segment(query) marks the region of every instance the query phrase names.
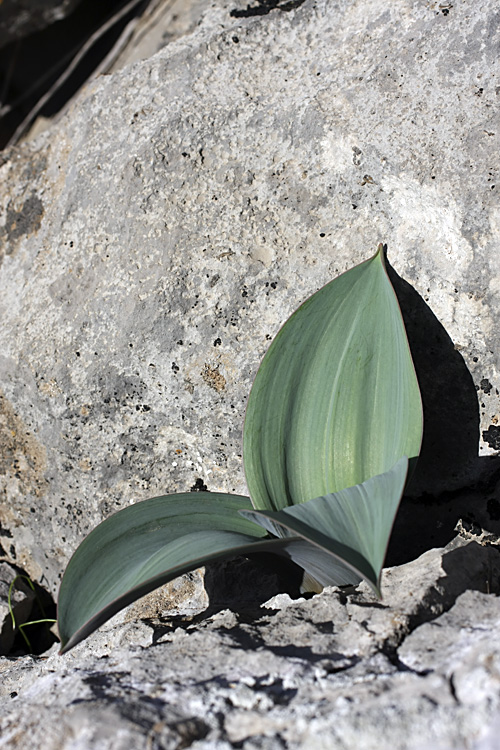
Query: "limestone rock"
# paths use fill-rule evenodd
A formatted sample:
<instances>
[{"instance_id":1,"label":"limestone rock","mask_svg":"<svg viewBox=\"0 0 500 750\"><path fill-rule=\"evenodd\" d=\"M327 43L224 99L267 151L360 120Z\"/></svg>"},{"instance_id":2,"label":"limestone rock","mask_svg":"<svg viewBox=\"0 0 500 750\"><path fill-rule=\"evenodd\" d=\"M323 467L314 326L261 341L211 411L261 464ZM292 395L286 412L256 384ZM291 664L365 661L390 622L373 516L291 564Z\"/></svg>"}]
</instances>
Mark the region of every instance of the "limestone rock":
<instances>
[{"instance_id":1,"label":"limestone rock","mask_svg":"<svg viewBox=\"0 0 500 750\"><path fill-rule=\"evenodd\" d=\"M342 4L326 2L251 3L237 0L208 4L202 22L153 57L92 82L64 119L36 140L4 153L0 160L0 444L0 531L10 557L54 593L70 553L93 526L117 509L150 496L194 489L246 492L240 449L245 403L260 360L279 327L308 294L372 253L379 241L386 241L424 399L426 429L419 472L395 525L390 560L412 561L385 572L383 603L373 602L363 585L353 594L330 589L309 600L294 600L276 589L268 603L221 601L208 612L200 573L122 613L66 656L1 658L0 750L20 747L179 748L357 748L393 747L402 750L492 748L500 709L497 684L498 549L487 541L499 533L498 474L500 441L498 206L499 131L496 122L499 64L495 38L496 2L487 0L479 6L374 0ZM433 551L451 540L457 520L479 542Z\"/></svg>"},{"instance_id":2,"label":"limestone rock","mask_svg":"<svg viewBox=\"0 0 500 750\"><path fill-rule=\"evenodd\" d=\"M380 239L388 241L390 262L405 281L397 282L424 397L426 429L419 476L396 524L392 560L397 562L449 541L460 516L493 532L500 516L494 493L498 460L492 453L497 447L498 391L498 187L495 176L500 154L495 117L499 61L491 30L497 5L489 0L472 11L465 3L446 8L398 1L340 5L323 2L286 3L258 16L244 2L211 4L197 28L147 60L92 82L65 118L40 138L2 155L0 239L4 261L0 270L1 480L0 522L9 532L18 563L55 593L63 567L77 544L92 527L115 510L150 496L205 486L212 490L246 492L240 451L246 399L260 360L276 332L295 307L325 282L372 253ZM481 457L476 453L481 430Z\"/></svg>"},{"instance_id":3,"label":"limestone rock","mask_svg":"<svg viewBox=\"0 0 500 750\"><path fill-rule=\"evenodd\" d=\"M115 72L132 63L152 57L158 51L176 39L193 32L206 11L207 3L203 0L157 0L145 9L132 31L126 45L119 52L108 68L108 72Z\"/></svg>"},{"instance_id":4,"label":"limestone rock","mask_svg":"<svg viewBox=\"0 0 500 750\"><path fill-rule=\"evenodd\" d=\"M493 750L500 705L498 682L500 604L497 596L473 590L481 581L481 572L489 568L498 587L499 550L461 543L446 550L435 550L406 565L386 571L388 596L381 604L373 601L364 589L348 594L332 588L310 599L293 600L282 593L260 607L237 612L227 608L207 618L111 622L62 658L54 649L44 658L0 659L0 749L9 750L29 742L41 750L99 746L103 750L181 746L204 750L226 750L235 746L248 750L256 748L378 750L382 745L399 750L452 749Z\"/></svg>"}]
</instances>

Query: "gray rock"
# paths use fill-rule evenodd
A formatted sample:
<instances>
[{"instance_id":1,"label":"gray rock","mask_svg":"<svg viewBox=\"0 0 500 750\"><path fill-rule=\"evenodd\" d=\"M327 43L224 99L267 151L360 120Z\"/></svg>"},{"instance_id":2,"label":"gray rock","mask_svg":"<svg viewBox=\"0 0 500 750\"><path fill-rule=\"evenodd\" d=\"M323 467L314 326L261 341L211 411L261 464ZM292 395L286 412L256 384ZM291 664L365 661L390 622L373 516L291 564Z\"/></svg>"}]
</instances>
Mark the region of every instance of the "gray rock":
<instances>
[{"instance_id":1,"label":"gray rock","mask_svg":"<svg viewBox=\"0 0 500 750\"><path fill-rule=\"evenodd\" d=\"M116 58L110 62L107 72L115 72L132 63L152 57L158 51L176 39L193 32L206 11L207 3L203 0L157 0L147 7L128 36L127 42L122 49L117 50Z\"/></svg>"},{"instance_id":2,"label":"gray rock","mask_svg":"<svg viewBox=\"0 0 500 750\"><path fill-rule=\"evenodd\" d=\"M489 542L498 534L499 365L498 360L498 170L496 3L431 6L408 2L340 4L311 1L247 6L246 0L210 4L201 24L150 59L93 81L63 120L34 141L4 153L1 160L0 377L0 523L8 541L7 555L54 593L72 549L97 522L119 508L153 495L193 488L245 492L240 446L245 402L260 359L282 323L309 293L373 252L378 241L387 240L396 280L425 402L426 432L419 475L395 525L392 559L408 559L427 549L419 559L385 571L382 603L373 602L365 586L352 593L330 589L309 600L295 600L276 590L263 608L258 600L235 603L224 593L206 614L207 597L200 571L124 611L63 658L53 649L44 657L0 658L0 750L30 745L43 749L84 747L117 748L316 748L476 749L494 747L500 709L497 683L498 548ZM431 548L451 539L457 519L478 542L457 541L440 551Z\"/></svg>"},{"instance_id":3,"label":"gray rock","mask_svg":"<svg viewBox=\"0 0 500 750\"><path fill-rule=\"evenodd\" d=\"M38 139L3 155L0 234L4 257L0 273L1 426L5 448L1 464L0 522L9 532L16 561L54 593L64 565L78 542L99 520L131 502L204 484L212 490L245 492L240 439L246 399L261 356L281 324L303 299L329 279L371 254L380 238L388 241L390 262L415 289L398 282L426 404L426 432L420 472L412 493L440 501L424 512L415 500L403 506L393 560L405 559L451 538L456 520L473 512L475 522L491 532L499 522L493 480L497 459L477 456L477 440L482 429L481 455L497 448L498 366L496 239L499 218L494 175L500 159L494 120L498 58L491 30L497 6L490 0L471 13L465 5L444 9L397 2L363 7L307 2L253 17L244 4L214 3L194 32L170 44L151 59L93 82L65 119ZM473 378L482 397L480 426Z\"/></svg>"},{"instance_id":4,"label":"gray rock","mask_svg":"<svg viewBox=\"0 0 500 750\"><path fill-rule=\"evenodd\" d=\"M433 551L409 564L385 572L387 597L381 605L368 598L367 589L348 594L332 588L308 600L293 600L282 593L259 608L238 612L225 609L207 618L169 621L156 618L111 622L62 658L54 649L44 658L0 659L0 749L9 750L29 742L43 750L99 746L103 750L134 747L225 749L232 747L301 749L318 748L421 750L435 748L490 750L500 707L497 674L500 655L498 643L499 598L468 589L487 564L498 582L498 550L459 542L458 547Z\"/></svg>"},{"instance_id":5,"label":"gray rock","mask_svg":"<svg viewBox=\"0 0 500 750\"><path fill-rule=\"evenodd\" d=\"M495 670L495 656L488 657L491 640L497 640L497 632L500 626L500 600L470 589L459 597L454 607L436 620L421 626L408 637L398 652L400 660L411 669L421 672L427 672L445 667L450 676L453 675L455 693L461 702L472 704L482 701L483 697L492 687L488 685L488 681L496 683L498 679ZM464 682L460 676L464 674L468 675Z\"/></svg>"}]
</instances>

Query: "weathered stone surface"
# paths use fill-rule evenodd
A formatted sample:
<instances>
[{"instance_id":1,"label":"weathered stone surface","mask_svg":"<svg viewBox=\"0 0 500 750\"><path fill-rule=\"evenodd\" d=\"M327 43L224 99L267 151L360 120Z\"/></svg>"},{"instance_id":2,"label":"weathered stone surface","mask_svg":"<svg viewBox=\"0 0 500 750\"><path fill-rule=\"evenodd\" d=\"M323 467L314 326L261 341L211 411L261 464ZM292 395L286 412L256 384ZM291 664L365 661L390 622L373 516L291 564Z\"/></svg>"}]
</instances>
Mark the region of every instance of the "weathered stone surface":
<instances>
[{"instance_id":1,"label":"weathered stone surface","mask_svg":"<svg viewBox=\"0 0 500 750\"><path fill-rule=\"evenodd\" d=\"M498 203L495 176L499 158L495 79L499 65L493 33L496 5L488 1L472 11L465 3L446 9L402 1L391 4L296 3L253 17L245 3L210 5L201 26L151 59L93 82L66 118L44 136L3 156L0 234L4 256L0 276L0 357L3 443L0 521L9 531L16 561L54 592L65 561L86 532L112 511L148 496L206 485L212 490L246 491L240 453L245 402L260 359L280 325L299 303L328 279L370 254L380 238L388 241L392 265L414 288L398 282L426 406L426 430L420 476L396 526L394 560L405 559L452 537L457 519L469 515L487 530L498 524L498 501L493 494L498 460L476 455L480 428L482 454L497 446L498 392ZM440 500L422 513L419 495ZM481 396L481 425L479 419L475 382ZM425 298L448 333L424 304Z\"/></svg>"},{"instance_id":2,"label":"weathered stone surface","mask_svg":"<svg viewBox=\"0 0 500 750\"><path fill-rule=\"evenodd\" d=\"M0 749L9 750L31 744L44 750L99 746L103 750L134 747L225 749L237 746L249 750L257 748L378 750L381 746L407 750L438 748L493 750L500 702L498 683L500 599L470 588L483 583L483 572L489 569L498 583L499 550L460 542L446 550L433 550L412 563L386 571L386 598L378 605L363 588L349 595L330 588L309 600L293 600L283 593L259 607L238 612L225 609L208 618L111 622L62 658L54 650L45 658L0 659Z\"/></svg>"},{"instance_id":3,"label":"weathered stone surface","mask_svg":"<svg viewBox=\"0 0 500 750\"><path fill-rule=\"evenodd\" d=\"M147 59L171 42L185 35L193 32L206 11L207 3L203 0L157 0L144 10L143 14L138 20L125 47L119 51L116 58L109 68L109 72L115 72L132 63Z\"/></svg>"},{"instance_id":4,"label":"weathered stone surface","mask_svg":"<svg viewBox=\"0 0 500 750\"><path fill-rule=\"evenodd\" d=\"M420 672L436 669L446 664L450 672L460 671L464 668L469 669L468 661L473 662L480 673L484 667L474 650L482 648L482 641L492 640L500 627L498 599L494 599L496 606L492 606L491 597L476 591L469 590L460 596L453 608L437 620L422 625L407 638L398 653L400 660L410 668ZM464 702L470 701L472 703L482 696L477 691L465 691L459 698ZM487 686L483 678L478 680L478 686L482 682L486 690ZM489 666L494 668L494 659Z\"/></svg>"},{"instance_id":5,"label":"weathered stone surface","mask_svg":"<svg viewBox=\"0 0 500 750\"><path fill-rule=\"evenodd\" d=\"M347 3L289 2L259 17L246 1L212 3L198 27L148 60L93 82L65 119L37 140L5 153L1 158L0 273L0 517L3 552L54 593L68 555L88 530L112 511L148 496L190 488L245 492L240 444L245 402L260 359L280 325L309 293L373 252L378 241L387 241L402 305L424 397L426 428L420 472L395 526L391 559L408 559L428 549L419 560L386 572L383 603L374 603L363 586L354 594L329 590L307 602L279 595L262 608L248 601L199 616L207 602L200 572L122 613L65 657L1 659L0 748L36 747L169 748L314 748L493 749L498 723L500 695L496 681L498 598L498 550L488 542L498 533L499 366L498 291L500 287L497 112L499 63L496 45L496 4L439 6L412 1ZM450 539L458 518L483 544L453 544L442 553L429 548Z\"/></svg>"}]
</instances>

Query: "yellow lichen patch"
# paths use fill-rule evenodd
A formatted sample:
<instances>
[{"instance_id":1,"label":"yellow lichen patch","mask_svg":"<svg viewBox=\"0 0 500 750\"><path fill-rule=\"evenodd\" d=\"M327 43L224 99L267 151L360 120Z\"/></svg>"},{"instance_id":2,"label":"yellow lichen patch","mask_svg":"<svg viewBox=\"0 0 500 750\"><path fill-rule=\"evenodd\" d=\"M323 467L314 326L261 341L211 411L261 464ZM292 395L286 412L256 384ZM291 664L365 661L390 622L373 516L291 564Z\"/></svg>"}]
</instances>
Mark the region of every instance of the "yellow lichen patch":
<instances>
[{"instance_id":1,"label":"yellow lichen patch","mask_svg":"<svg viewBox=\"0 0 500 750\"><path fill-rule=\"evenodd\" d=\"M78 461L79 468L83 471L88 471L92 468L92 464L88 458L83 458Z\"/></svg>"},{"instance_id":2,"label":"yellow lichen patch","mask_svg":"<svg viewBox=\"0 0 500 750\"><path fill-rule=\"evenodd\" d=\"M0 480L4 479L6 483L17 482L18 492L24 496L31 494L39 497L45 494L47 487L47 481L44 476L46 465L46 448L38 442L35 437L15 412L12 406L0 391Z\"/></svg>"},{"instance_id":3,"label":"yellow lichen patch","mask_svg":"<svg viewBox=\"0 0 500 750\"><path fill-rule=\"evenodd\" d=\"M212 388L218 392L222 392L226 386L226 379L219 370L219 366L212 367L212 366L206 363L201 373L203 380Z\"/></svg>"},{"instance_id":4,"label":"yellow lichen patch","mask_svg":"<svg viewBox=\"0 0 500 750\"><path fill-rule=\"evenodd\" d=\"M62 392L56 381L53 378L46 382L43 382L40 386L40 391L45 395L51 397L55 397Z\"/></svg>"}]
</instances>

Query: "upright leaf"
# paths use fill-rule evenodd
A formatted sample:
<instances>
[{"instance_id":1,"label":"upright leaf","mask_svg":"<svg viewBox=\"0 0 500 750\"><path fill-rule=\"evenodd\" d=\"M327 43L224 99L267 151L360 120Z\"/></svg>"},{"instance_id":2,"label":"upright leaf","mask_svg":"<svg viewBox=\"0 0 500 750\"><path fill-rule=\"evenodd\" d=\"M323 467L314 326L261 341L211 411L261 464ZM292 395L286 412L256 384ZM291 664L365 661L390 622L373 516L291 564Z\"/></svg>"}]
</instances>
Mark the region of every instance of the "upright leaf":
<instances>
[{"instance_id":1,"label":"upright leaf","mask_svg":"<svg viewBox=\"0 0 500 750\"><path fill-rule=\"evenodd\" d=\"M309 298L288 320L273 341L259 369L249 398L244 429L244 462L247 482L254 507L263 510L278 510L360 484L371 477L387 472L403 455L413 459L419 454L422 432L422 410L419 390L399 306L385 268L383 251L381 245L375 256L338 277Z\"/></svg>"},{"instance_id":2,"label":"upright leaf","mask_svg":"<svg viewBox=\"0 0 500 750\"><path fill-rule=\"evenodd\" d=\"M276 526L280 525L289 534L301 537L311 544L300 548L293 540L286 551L294 561L302 567L321 585L341 585L345 583L357 583L363 577L380 597L380 576L392 527L405 484L409 460L404 456L388 472L371 478L361 484L277 511L239 511L242 515L260 524L267 530L277 534ZM310 545L327 553L320 558L312 553Z\"/></svg>"}]
</instances>

